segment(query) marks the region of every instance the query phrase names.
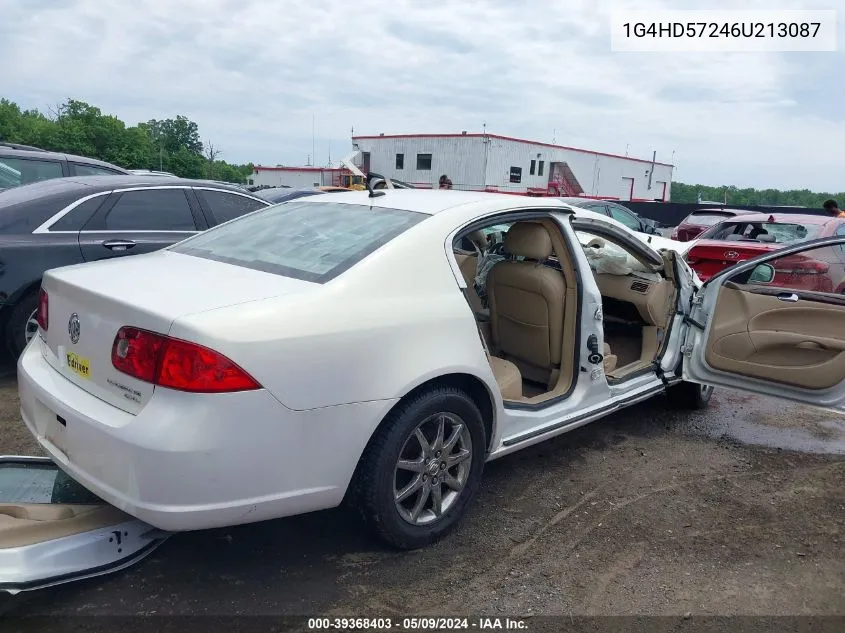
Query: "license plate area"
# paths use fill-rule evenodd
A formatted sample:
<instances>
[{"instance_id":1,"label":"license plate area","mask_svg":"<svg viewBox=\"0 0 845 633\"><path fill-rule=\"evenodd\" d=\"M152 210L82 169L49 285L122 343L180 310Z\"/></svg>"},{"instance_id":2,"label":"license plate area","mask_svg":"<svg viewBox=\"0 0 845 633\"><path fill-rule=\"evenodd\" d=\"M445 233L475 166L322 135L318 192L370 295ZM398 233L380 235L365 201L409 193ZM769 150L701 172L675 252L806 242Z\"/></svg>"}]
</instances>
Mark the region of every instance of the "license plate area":
<instances>
[{"instance_id":1,"label":"license plate area","mask_svg":"<svg viewBox=\"0 0 845 633\"><path fill-rule=\"evenodd\" d=\"M65 420L59 416L51 413L45 432L45 439L64 455L67 455L67 424Z\"/></svg>"}]
</instances>

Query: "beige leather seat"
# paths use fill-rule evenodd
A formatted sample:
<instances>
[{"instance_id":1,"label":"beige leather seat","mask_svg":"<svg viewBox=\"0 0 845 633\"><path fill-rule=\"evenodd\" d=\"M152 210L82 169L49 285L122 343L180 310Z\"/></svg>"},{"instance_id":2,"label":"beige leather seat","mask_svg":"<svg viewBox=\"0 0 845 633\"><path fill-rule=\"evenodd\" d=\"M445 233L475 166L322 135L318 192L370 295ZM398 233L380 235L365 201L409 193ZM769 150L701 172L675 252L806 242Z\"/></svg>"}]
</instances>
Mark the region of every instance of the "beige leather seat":
<instances>
[{"instance_id":1,"label":"beige leather seat","mask_svg":"<svg viewBox=\"0 0 845 633\"><path fill-rule=\"evenodd\" d=\"M488 360L501 393L504 400L520 400L523 394L522 383L522 377L519 370L514 363L508 361L491 355Z\"/></svg>"},{"instance_id":2,"label":"beige leather seat","mask_svg":"<svg viewBox=\"0 0 845 633\"><path fill-rule=\"evenodd\" d=\"M490 312L493 353L515 363L525 378L553 387L560 370L566 284L562 273L541 263L553 254L553 245L547 230L540 224L532 222L517 222L508 230L503 249L508 256L525 257L525 261L507 260L494 265L487 277L487 289Z\"/></svg>"},{"instance_id":3,"label":"beige leather seat","mask_svg":"<svg viewBox=\"0 0 845 633\"><path fill-rule=\"evenodd\" d=\"M608 374L615 370L618 362L618 357L612 353L610 345L604 342L604 359L603 364L605 373Z\"/></svg>"},{"instance_id":4,"label":"beige leather seat","mask_svg":"<svg viewBox=\"0 0 845 633\"><path fill-rule=\"evenodd\" d=\"M466 235L467 239L476 247L476 254L460 254L456 255L456 259L463 277L467 285L469 300L471 306L474 312L480 316L486 316L486 312L484 308L481 300L475 289L475 279L479 258L479 254L484 252L488 246L488 242L486 234L482 230L478 230Z\"/></svg>"}]
</instances>

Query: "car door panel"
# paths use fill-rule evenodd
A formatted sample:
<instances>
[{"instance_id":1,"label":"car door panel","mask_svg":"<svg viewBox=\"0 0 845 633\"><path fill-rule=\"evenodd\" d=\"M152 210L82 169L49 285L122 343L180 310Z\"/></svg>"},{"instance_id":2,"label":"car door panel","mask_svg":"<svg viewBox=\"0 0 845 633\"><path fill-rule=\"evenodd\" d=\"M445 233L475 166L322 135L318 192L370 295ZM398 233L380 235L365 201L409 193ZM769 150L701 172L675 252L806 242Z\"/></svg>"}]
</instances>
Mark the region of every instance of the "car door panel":
<instances>
[{"instance_id":1,"label":"car door panel","mask_svg":"<svg viewBox=\"0 0 845 633\"><path fill-rule=\"evenodd\" d=\"M189 188L164 186L159 188L148 188L114 193L100 208L79 234L79 244L85 261L95 261L115 257L147 253L159 250L193 235L197 232L199 208ZM204 229L204 218L201 222Z\"/></svg>"},{"instance_id":2,"label":"car door panel","mask_svg":"<svg viewBox=\"0 0 845 633\"><path fill-rule=\"evenodd\" d=\"M845 300L838 299L830 304L805 295L795 303L785 302L777 296L782 293L757 292L752 288L728 282L720 291L706 352L707 363L713 368L725 372L783 383L807 389L829 389L845 378Z\"/></svg>"},{"instance_id":3,"label":"car door panel","mask_svg":"<svg viewBox=\"0 0 845 633\"><path fill-rule=\"evenodd\" d=\"M820 239L786 248L746 261L711 279L699 292L700 306L694 309L686 342L687 358L684 365L684 377L695 382L732 387L845 411L845 295L805 288L810 287L825 289L838 287L845 276L845 266L838 255L845 237ZM770 268L770 280L749 281L762 264Z\"/></svg>"}]
</instances>

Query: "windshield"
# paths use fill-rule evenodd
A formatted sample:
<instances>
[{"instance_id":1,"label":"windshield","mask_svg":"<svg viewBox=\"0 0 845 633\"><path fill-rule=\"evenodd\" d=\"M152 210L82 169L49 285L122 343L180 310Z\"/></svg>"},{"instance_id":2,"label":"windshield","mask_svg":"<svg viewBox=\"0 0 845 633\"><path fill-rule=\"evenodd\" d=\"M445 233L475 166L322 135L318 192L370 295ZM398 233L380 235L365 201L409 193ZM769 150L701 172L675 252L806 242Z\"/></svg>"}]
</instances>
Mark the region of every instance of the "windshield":
<instances>
[{"instance_id":1,"label":"windshield","mask_svg":"<svg viewBox=\"0 0 845 633\"><path fill-rule=\"evenodd\" d=\"M818 237L822 229L822 225L793 223L733 221L734 222L724 222L707 230L700 235L699 239L738 241L753 241L784 244L806 241Z\"/></svg>"},{"instance_id":2,"label":"windshield","mask_svg":"<svg viewBox=\"0 0 845 633\"><path fill-rule=\"evenodd\" d=\"M326 202L292 201L244 216L175 245L169 250L180 253L317 283L324 283L339 275L379 248L428 216L417 212Z\"/></svg>"}]
</instances>

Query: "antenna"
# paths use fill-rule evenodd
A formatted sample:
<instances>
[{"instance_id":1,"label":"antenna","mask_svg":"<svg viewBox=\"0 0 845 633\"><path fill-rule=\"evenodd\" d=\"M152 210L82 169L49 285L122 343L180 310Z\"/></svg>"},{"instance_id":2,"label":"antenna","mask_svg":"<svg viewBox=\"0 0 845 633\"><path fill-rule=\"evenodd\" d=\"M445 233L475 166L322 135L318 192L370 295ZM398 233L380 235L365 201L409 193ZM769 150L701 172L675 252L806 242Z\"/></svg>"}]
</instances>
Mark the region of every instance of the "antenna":
<instances>
[{"instance_id":1,"label":"antenna","mask_svg":"<svg viewBox=\"0 0 845 633\"><path fill-rule=\"evenodd\" d=\"M315 116L312 112L312 157L313 155L316 163L315 134Z\"/></svg>"}]
</instances>

